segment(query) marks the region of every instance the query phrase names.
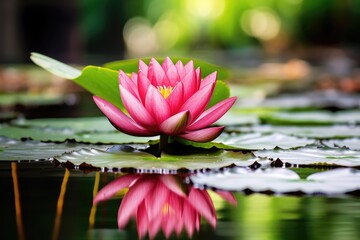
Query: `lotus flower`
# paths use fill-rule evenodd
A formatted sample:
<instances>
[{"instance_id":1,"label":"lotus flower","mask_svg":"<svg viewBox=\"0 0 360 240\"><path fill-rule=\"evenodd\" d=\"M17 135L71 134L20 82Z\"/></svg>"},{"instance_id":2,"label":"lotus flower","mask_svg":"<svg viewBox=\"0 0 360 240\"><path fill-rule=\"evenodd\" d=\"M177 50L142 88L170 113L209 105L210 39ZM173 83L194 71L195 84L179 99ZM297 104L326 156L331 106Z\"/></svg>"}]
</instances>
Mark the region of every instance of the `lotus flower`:
<instances>
[{"instance_id":1,"label":"lotus flower","mask_svg":"<svg viewBox=\"0 0 360 240\"><path fill-rule=\"evenodd\" d=\"M188 62L185 66L180 60L175 64L167 57L161 65L153 58L147 66L143 61L139 60L139 70L137 74L133 72L130 77L124 72L120 70L119 75L119 79L120 97L128 114L126 114L109 102L97 96L94 96L94 101L100 109L117 129L127 134L137 136L177 136L189 140L199 142L207 142L216 138L222 131L224 127L208 127L225 114L235 102L236 96L226 99L207 109L206 108L212 96L215 86L217 73L215 72L202 79L200 68L194 69L193 61Z\"/></svg>"},{"instance_id":2,"label":"lotus flower","mask_svg":"<svg viewBox=\"0 0 360 240\"><path fill-rule=\"evenodd\" d=\"M199 232L201 215L211 226L216 227L216 213L211 199L206 190L196 189L182 183L182 179L178 176L173 175L135 174L129 174L120 177L107 185L98 192L94 199L94 204L107 200L114 196L119 191L125 188L129 188L123 199L118 212L118 227L123 229L132 217L136 218L139 238L143 238L148 232L150 239L154 238L161 229L167 238L174 232L179 236L183 229L185 229L190 238L196 229ZM230 192L218 191L219 195L232 204L237 204L234 197Z\"/></svg>"}]
</instances>

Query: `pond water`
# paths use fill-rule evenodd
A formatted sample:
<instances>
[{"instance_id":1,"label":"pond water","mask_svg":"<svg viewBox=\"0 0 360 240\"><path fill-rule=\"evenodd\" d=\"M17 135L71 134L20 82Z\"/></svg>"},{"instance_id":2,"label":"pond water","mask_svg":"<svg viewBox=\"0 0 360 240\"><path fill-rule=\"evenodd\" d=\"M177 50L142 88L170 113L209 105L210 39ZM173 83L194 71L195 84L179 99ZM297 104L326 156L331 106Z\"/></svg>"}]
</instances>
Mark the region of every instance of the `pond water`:
<instances>
[{"instance_id":1,"label":"pond water","mask_svg":"<svg viewBox=\"0 0 360 240\"><path fill-rule=\"evenodd\" d=\"M189 182L187 176L167 176L167 181L162 181L160 175L123 174L107 172L85 172L74 169L68 170L60 166L56 166L50 161L34 161L30 162L0 162L0 181L1 197L0 203L1 239L138 239L137 224L143 226L159 239L165 238L162 227L168 232L173 228L183 227L179 238L189 238L187 231L195 230L191 238L198 239L348 239L360 239L360 202L358 197L349 195L330 197L310 195L269 195L264 193L236 192L228 192L220 191L218 195L214 190L195 189ZM125 186L119 179L126 181L125 177L138 180L130 186L129 190L93 205L94 194L106 188L105 197ZM125 224L123 229L119 230L117 217L119 205L123 205L123 214L127 211L137 212L137 219L133 218ZM187 196L178 196L178 189L170 184L160 186L160 182L172 182L173 180L179 182ZM140 217L147 216L156 216L155 222L145 222ZM299 175L308 175L311 169L298 170ZM199 230L196 230L197 218L200 214L203 218L199 224ZM143 203L137 203L136 197L131 199L130 195L145 199ZM186 206L191 206L186 214L179 214ZM207 205L206 196L210 196L212 204ZM169 238L176 238L175 229ZM167 202L159 208L156 203ZM160 213L155 213L155 209L160 209ZM148 193L143 189L151 189ZM189 197L193 192L194 198ZM210 206L207 210L205 206Z\"/></svg>"},{"instance_id":2,"label":"pond water","mask_svg":"<svg viewBox=\"0 0 360 240\"><path fill-rule=\"evenodd\" d=\"M64 100L63 94L49 99L39 96L26 95L6 94L0 97L0 123L0 239L42 239L63 240L82 239L97 240L150 238L211 239L252 239L256 240L281 239L360 239L360 110L360 94L336 94L332 92L315 92L276 96L277 92L284 84L279 81L273 89L259 82L260 86L231 86L232 95L238 96L239 100L232 110L217 123L227 128L217 139L209 143L186 142L176 139L169 144L168 152L161 155L161 160L154 153L158 148L158 138L139 138L120 133L99 113L89 94L77 95Z\"/></svg>"}]
</instances>

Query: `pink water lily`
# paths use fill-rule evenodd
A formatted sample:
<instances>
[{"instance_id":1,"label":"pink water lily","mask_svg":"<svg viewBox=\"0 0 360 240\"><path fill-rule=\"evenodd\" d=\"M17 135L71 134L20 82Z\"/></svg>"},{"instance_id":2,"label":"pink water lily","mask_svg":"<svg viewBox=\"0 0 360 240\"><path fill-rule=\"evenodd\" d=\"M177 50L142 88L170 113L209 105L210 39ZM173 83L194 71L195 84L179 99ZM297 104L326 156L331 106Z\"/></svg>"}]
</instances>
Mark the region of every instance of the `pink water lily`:
<instances>
[{"instance_id":1,"label":"pink water lily","mask_svg":"<svg viewBox=\"0 0 360 240\"><path fill-rule=\"evenodd\" d=\"M161 229L167 238L174 232L179 236L184 228L190 238L195 231L199 231L201 216L214 228L216 225L216 214L214 206L210 197L206 190L200 190L184 184L179 176L172 175L136 174L129 174L120 177L107 185L98 192L94 199L94 204L98 204L101 201L107 200L111 198L124 188L129 188L122 201L118 213L118 228L123 229L132 217L136 219L139 238L144 238L147 233L152 240ZM231 192L219 191L218 194L227 201L233 204L237 203Z\"/></svg>"},{"instance_id":2,"label":"pink water lily","mask_svg":"<svg viewBox=\"0 0 360 240\"><path fill-rule=\"evenodd\" d=\"M94 96L94 101L100 109L117 129L127 134L137 136L177 136L189 140L199 142L207 142L213 140L222 132L224 127L220 126L210 126L225 114L235 102L236 96L226 99L207 109L206 108L212 96L216 83L217 73L215 72L202 79L200 68L195 69L192 60L185 65L179 60L175 65L170 58L166 58L161 65L153 58L148 65L140 60L138 73L132 73L130 77L120 69L119 76L120 97L128 114L126 114L109 102L97 96Z\"/></svg>"}]
</instances>

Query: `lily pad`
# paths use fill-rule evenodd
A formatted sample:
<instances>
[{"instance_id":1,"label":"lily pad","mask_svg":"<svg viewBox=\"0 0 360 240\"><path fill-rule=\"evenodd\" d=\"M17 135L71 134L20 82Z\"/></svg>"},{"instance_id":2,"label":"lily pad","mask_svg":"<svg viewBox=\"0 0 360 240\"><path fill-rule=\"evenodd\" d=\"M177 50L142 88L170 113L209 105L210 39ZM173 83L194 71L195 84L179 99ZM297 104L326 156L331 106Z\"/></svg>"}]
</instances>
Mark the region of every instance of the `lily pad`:
<instances>
[{"instance_id":1,"label":"lily pad","mask_svg":"<svg viewBox=\"0 0 360 240\"><path fill-rule=\"evenodd\" d=\"M216 147L220 149L246 150L258 150L279 148L286 149L301 147L315 143L314 139L300 138L286 135L278 133L269 134L253 133L246 134L232 133L223 133L212 142L206 143L186 142L182 142L185 144L197 147L207 148Z\"/></svg>"},{"instance_id":2,"label":"lily pad","mask_svg":"<svg viewBox=\"0 0 360 240\"><path fill-rule=\"evenodd\" d=\"M57 94L53 93L51 94L47 93L47 94L43 93L39 94L29 93L12 93L10 94L0 94L0 102L2 106L9 106L18 104L27 106L30 105L52 105L59 104L63 103L65 98L63 94Z\"/></svg>"},{"instance_id":3,"label":"lily pad","mask_svg":"<svg viewBox=\"0 0 360 240\"><path fill-rule=\"evenodd\" d=\"M285 126L263 125L254 125L256 126L242 127L229 127L225 130L245 133L254 132L270 134L271 133L279 133L293 136L314 138L319 139L339 138L360 137L360 127L358 126L339 125L329 126Z\"/></svg>"},{"instance_id":4,"label":"lily pad","mask_svg":"<svg viewBox=\"0 0 360 240\"><path fill-rule=\"evenodd\" d=\"M106 117L86 117L82 118L55 118L33 119L30 120L26 119L19 119L11 123L17 126L26 127L54 128L55 129L69 129L75 132L92 132L96 131L100 132L109 131L114 131L115 129L110 123Z\"/></svg>"},{"instance_id":5,"label":"lily pad","mask_svg":"<svg viewBox=\"0 0 360 240\"><path fill-rule=\"evenodd\" d=\"M95 149L86 148L69 153L67 153L55 158L60 162L70 162L75 165L80 165L85 163L97 168L119 170L126 168L133 168L141 170L147 170L155 172L162 172L169 170L187 169L189 170L219 168L232 165L243 166L251 166L256 160L259 164L268 165L271 161L256 158L250 153L245 154L240 152L224 151L219 151L216 153L209 154L175 155L162 154L161 158L157 158L148 153L136 150L130 151L116 151L112 152Z\"/></svg>"},{"instance_id":6,"label":"lily pad","mask_svg":"<svg viewBox=\"0 0 360 240\"><path fill-rule=\"evenodd\" d=\"M360 123L360 110L354 110L352 111L340 111L335 113L327 111L318 111L296 112L280 112L272 114L266 115L261 116L261 120L266 123L276 124L281 125L321 125L344 124L356 124Z\"/></svg>"},{"instance_id":7,"label":"lily pad","mask_svg":"<svg viewBox=\"0 0 360 240\"><path fill-rule=\"evenodd\" d=\"M0 136L3 136L19 140L26 139L30 139L39 141L50 142L64 142L69 140L78 142L87 143L115 144L132 143L145 143L149 141L158 139L158 137L137 137L128 135L117 131L107 132L77 132L70 128L52 128L48 127L44 128L40 127L32 127L28 128L24 127L19 127L3 125L2 127L0 124Z\"/></svg>"},{"instance_id":8,"label":"lily pad","mask_svg":"<svg viewBox=\"0 0 360 240\"><path fill-rule=\"evenodd\" d=\"M324 144L329 147L338 147L342 148L343 147L348 148L352 150L360 150L360 139L358 138L350 138L348 139L336 139L323 141Z\"/></svg>"},{"instance_id":9,"label":"lily pad","mask_svg":"<svg viewBox=\"0 0 360 240\"><path fill-rule=\"evenodd\" d=\"M235 168L237 169L223 173L212 173L198 174L190 177L191 181L197 186L204 186L229 191L239 191L250 190L256 192L266 192L270 191L277 194L300 192L307 194L320 194L333 196L346 194L353 191L360 190L360 171L355 169L347 168L337 169L311 174L304 180L300 179L299 175L290 169L273 168L262 170L264 169L258 169L254 171L244 168Z\"/></svg>"},{"instance_id":10,"label":"lily pad","mask_svg":"<svg viewBox=\"0 0 360 240\"><path fill-rule=\"evenodd\" d=\"M225 126L234 125L244 125L257 124L259 123L259 119L257 115L253 114L245 113L241 113L231 110L230 110L220 119L216 122L216 124L221 125L227 125Z\"/></svg>"},{"instance_id":11,"label":"lily pad","mask_svg":"<svg viewBox=\"0 0 360 240\"><path fill-rule=\"evenodd\" d=\"M345 149L332 149L312 148L308 147L294 150L282 150L266 151L268 150L254 152L255 156L260 157L265 157L272 160L276 159L280 159L281 161L286 162L291 164L306 165L337 166L342 166L353 167L360 166L360 151L357 151Z\"/></svg>"},{"instance_id":12,"label":"lily pad","mask_svg":"<svg viewBox=\"0 0 360 240\"><path fill-rule=\"evenodd\" d=\"M32 160L46 160L65 153L68 152L81 149L85 147L92 147L95 145L89 145L73 143L68 142L56 144L57 143L46 143L35 141L29 141L31 140L23 141L19 141L7 138L0 137L0 161L9 161ZM104 145L102 146L95 146L100 149L105 150L110 147Z\"/></svg>"}]
</instances>

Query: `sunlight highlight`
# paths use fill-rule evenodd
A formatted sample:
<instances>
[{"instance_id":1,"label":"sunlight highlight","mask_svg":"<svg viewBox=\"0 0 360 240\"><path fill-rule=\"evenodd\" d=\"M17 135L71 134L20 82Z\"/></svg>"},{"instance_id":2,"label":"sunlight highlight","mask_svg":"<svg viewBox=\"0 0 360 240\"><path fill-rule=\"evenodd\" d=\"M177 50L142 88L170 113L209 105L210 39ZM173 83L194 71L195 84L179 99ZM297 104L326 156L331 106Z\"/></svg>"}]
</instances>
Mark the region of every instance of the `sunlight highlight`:
<instances>
[{"instance_id":1,"label":"sunlight highlight","mask_svg":"<svg viewBox=\"0 0 360 240\"><path fill-rule=\"evenodd\" d=\"M260 39L265 41L270 40L274 38L279 34L281 26L281 22L276 14L269 8L262 7L260 8L245 11L240 20L240 24L242 29L249 35Z\"/></svg>"}]
</instances>

